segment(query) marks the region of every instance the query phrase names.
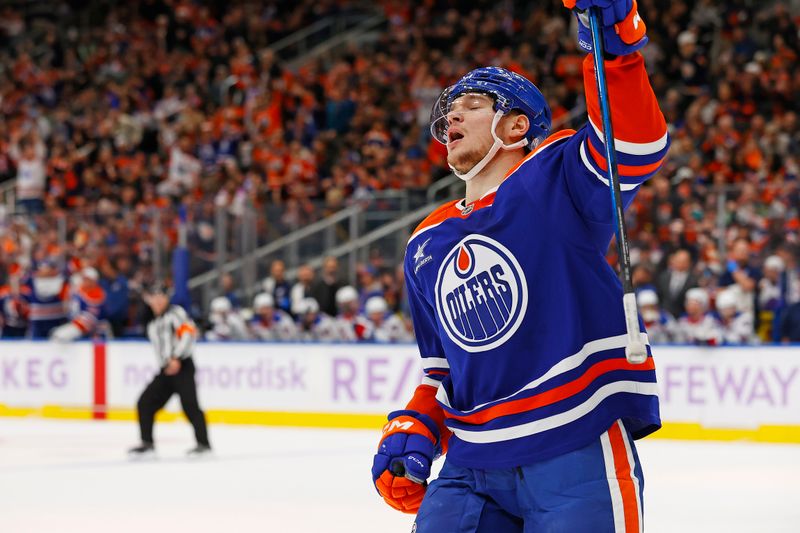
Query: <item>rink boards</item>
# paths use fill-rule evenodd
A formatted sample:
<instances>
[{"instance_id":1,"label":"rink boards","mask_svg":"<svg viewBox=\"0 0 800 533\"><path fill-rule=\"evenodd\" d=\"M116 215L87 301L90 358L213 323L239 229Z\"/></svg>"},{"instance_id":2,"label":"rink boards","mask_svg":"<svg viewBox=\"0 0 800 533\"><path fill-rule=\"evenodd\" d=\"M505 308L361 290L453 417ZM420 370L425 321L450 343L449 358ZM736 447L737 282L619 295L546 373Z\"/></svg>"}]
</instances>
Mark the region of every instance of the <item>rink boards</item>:
<instances>
[{"instance_id":1,"label":"rink boards","mask_svg":"<svg viewBox=\"0 0 800 533\"><path fill-rule=\"evenodd\" d=\"M380 428L386 412L403 407L422 377L415 345L264 343L200 343L195 354L200 401L211 422L292 426L358 428ZM664 427L655 436L666 438L729 440L743 439L773 442L800 442L800 347L718 347L658 346L655 352ZM134 420L136 399L156 371L154 355L148 343L113 341L105 345L86 342L67 344L26 341L0 341L0 416L36 416L66 418ZM162 421L182 418L176 397L159 416Z\"/></svg>"}]
</instances>

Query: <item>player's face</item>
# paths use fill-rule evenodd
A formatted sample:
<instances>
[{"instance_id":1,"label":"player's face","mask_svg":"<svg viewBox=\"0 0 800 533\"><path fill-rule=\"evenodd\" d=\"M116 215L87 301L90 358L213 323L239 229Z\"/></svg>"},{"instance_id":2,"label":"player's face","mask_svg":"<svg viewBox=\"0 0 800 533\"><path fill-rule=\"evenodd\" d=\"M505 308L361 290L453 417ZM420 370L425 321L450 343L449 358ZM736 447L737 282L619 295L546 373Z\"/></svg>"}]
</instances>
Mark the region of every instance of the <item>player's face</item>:
<instances>
[{"instance_id":1,"label":"player's face","mask_svg":"<svg viewBox=\"0 0 800 533\"><path fill-rule=\"evenodd\" d=\"M487 95L467 93L453 101L447 116L448 124L448 164L459 172L466 173L485 156L494 142L491 132L491 127L495 112L493 108L493 99Z\"/></svg>"},{"instance_id":2,"label":"player's face","mask_svg":"<svg viewBox=\"0 0 800 533\"><path fill-rule=\"evenodd\" d=\"M704 315L704 309L702 304L696 300L690 299L685 302L685 307L687 314L694 317L698 317Z\"/></svg>"}]
</instances>

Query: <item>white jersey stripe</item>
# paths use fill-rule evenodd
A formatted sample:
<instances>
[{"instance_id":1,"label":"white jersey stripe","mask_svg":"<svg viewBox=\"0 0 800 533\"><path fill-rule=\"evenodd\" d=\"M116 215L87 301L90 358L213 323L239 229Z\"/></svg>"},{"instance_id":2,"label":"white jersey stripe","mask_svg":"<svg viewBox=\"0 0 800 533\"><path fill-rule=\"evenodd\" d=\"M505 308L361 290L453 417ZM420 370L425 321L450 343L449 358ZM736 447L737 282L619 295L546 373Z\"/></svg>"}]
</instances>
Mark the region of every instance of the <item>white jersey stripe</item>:
<instances>
[{"instance_id":1,"label":"white jersey stripe","mask_svg":"<svg viewBox=\"0 0 800 533\"><path fill-rule=\"evenodd\" d=\"M639 533L643 532L643 508L640 490L640 481L636 475L635 469L636 465L632 451L631 443L628 437L628 434L621 420L618 420L617 423L621 431L622 437L625 447L628 462L630 466L631 479L633 480L636 499L636 503L639 520Z\"/></svg>"},{"instance_id":2,"label":"white jersey stripe","mask_svg":"<svg viewBox=\"0 0 800 533\"><path fill-rule=\"evenodd\" d=\"M615 382L602 386L590 397L584 402L571 409L558 414L520 425L490 430L474 431L452 427L450 428L457 437L463 441L478 444L495 443L535 435L571 423L588 414L593 410L605 399L615 394L624 393L658 396L658 388L656 383L632 381L628 380Z\"/></svg>"},{"instance_id":3,"label":"white jersey stripe","mask_svg":"<svg viewBox=\"0 0 800 533\"><path fill-rule=\"evenodd\" d=\"M431 369L442 369L440 368L450 369L449 364L446 358L430 357L423 357L422 360L423 370L427 371Z\"/></svg>"},{"instance_id":4,"label":"white jersey stripe","mask_svg":"<svg viewBox=\"0 0 800 533\"><path fill-rule=\"evenodd\" d=\"M423 377L421 383L421 384L431 386L438 389L441 383L438 381L429 377Z\"/></svg>"},{"instance_id":5,"label":"white jersey stripe","mask_svg":"<svg viewBox=\"0 0 800 533\"><path fill-rule=\"evenodd\" d=\"M624 508L621 490L616 475L616 470L614 462L613 451L608 433L607 431L602 434L600 438L603 456L612 505L612 510L614 522L614 529L615 533L625 533L625 523Z\"/></svg>"},{"instance_id":6,"label":"white jersey stripe","mask_svg":"<svg viewBox=\"0 0 800 533\"><path fill-rule=\"evenodd\" d=\"M585 149L585 142L589 141L584 141L580 147L580 153L581 159L585 167L593 173L595 177L603 183L607 187L611 186L609 180L601 175L592 165L589 161ZM641 183L620 183L620 191L630 191L636 189Z\"/></svg>"},{"instance_id":7,"label":"white jersey stripe","mask_svg":"<svg viewBox=\"0 0 800 533\"><path fill-rule=\"evenodd\" d=\"M636 143L624 141L614 138L614 143L616 151L631 155L650 155L658 152L662 150L666 147L668 139L668 133L666 130L664 135L656 141L645 143ZM605 138L600 129L590 119L589 122L596 134L603 143Z\"/></svg>"},{"instance_id":8,"label":"white jersey stripe","mask_svg":"<svg viewBox=\"0 0 800 533\"><path fill-rule=\"evenodd\" d=\"M576 353L559 361L540 377L529 383L519 390L503 398L484 403L460 412L464 414L469 414L491 404L507 401L524 392L535 388L553 378L576 368L585 362L588 358L596 353L612 349L627 347L627 333L616 336L598 339L588 342ZM443 389L437 393L437 400L444 405L452 409L449 399ZM649 346L649 340L646 333L640 331L640 340ZM424 363L429 359L423 359Z\"/></svg>"}]
</instances>

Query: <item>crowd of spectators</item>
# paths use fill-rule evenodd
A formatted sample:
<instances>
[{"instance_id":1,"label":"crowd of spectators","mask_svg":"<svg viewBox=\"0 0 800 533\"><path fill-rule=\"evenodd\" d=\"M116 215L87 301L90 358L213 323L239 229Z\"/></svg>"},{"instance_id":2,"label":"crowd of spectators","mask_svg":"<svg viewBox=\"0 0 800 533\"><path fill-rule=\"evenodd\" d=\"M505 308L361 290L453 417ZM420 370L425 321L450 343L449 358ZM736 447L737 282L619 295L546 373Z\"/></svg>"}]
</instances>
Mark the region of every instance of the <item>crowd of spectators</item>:
<instances>
[{"instance_id":1,"label":"crowd of spectators","mask_svg":"<svg viewBox=\"0 0 800 533\"><path fill-rule=\"evenodd\" d=\"M218 296L211 301L205 336L208 340L300 341L353 342L363 341L382 342L404 342L413 340L413 331L407 312L403 313L406 303L397 297L402 294L402 268L376 279L374 265L362 265L359 271L359 288L348 285L340 278L338 260L332 256L326 258L318 275L309 265L302 265L298 270L296 282L292 283L285 278L285 266L282 260L274 260L270 266L270 275L263 280L261 290L254 298L251 306L242 306L235 291ZM232 281L229 277L227 283L233 288Z\"/></svg>"},{"instance_id":2,"label":"crowd of spectators","mask_svg":"<svg viewBox=\"0 0 800 533\"><path fill-rule=\"evenodd\" d=\"M293 69L268 46L315 20L361 8L354 2L306 0L292 2L144 0L122 4L53 2L49 17L28 13L30 4L0 8L0 176L16 180L17 208L28 217L0 216L0 279L9 295L46 262L56 263L66 277L95 266L107 291L123 282L134 293L155 277L158 238L174 245L178 234L170 221L173 205L187 206L195 256L213 261L215 208L237 217L248 206L275 215L258 230L284 232L319 218L374 190L423 189L448 173L443 150L427 131L429 109L442 89L476 65L497 64L526 75L542 89L558 122L582 104L582 54L575 44L573 18L558 2L376 2L388 20L377 41L314 58ZM800 136L797 119L800 85L798 17L784 2L639 0L651 43L643 51L673 138L665 168L642 189L627 216L636 285L642 299L657 308L669 342L733 343L724 332L726 323L752 324L740 341L800 340L800 282L798 278L798 160ZM403 312L401 284L393 271L362 267L355 291L385 298L389 310ZM308 288L310 268L301 268L290 294L272 293L273 305L294 317L304 314L284 304ZM125 314L118 310L118 332L138 331L135 297ZM237 302L242 287L219 288L233 309L255 307L253 302ZM316 296L317 305L330 316L338 314L331 291ZM709 323L711 333L687 334L700 321ZM153 208L166 212L155 232ZM609 247L609 262L616 264L614 245ZM336 279L323 269L321 279Z\"/></svg>"}]
</instances>

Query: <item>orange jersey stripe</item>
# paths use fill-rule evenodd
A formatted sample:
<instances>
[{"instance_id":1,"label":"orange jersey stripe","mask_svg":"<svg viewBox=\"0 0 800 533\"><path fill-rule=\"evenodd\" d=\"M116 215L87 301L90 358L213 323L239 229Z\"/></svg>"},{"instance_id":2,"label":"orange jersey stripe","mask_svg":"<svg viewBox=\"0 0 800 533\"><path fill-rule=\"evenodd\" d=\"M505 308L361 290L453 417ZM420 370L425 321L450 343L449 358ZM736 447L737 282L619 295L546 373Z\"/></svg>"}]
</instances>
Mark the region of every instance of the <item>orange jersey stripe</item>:
<instances>
[{"instance_id":1,"label":"orange jersey stripe","mask_svg":"<svg viewBox=\"0 0 800 533\"><path fill-rule=\"evenodd\" d=\"M517 414L556 403L580 392L590 385L598 376L616 370L635 370L648 371L654 369L655 365L651 357L645 363L638 365L632 365L624 359L611 359L599 362L592 366L579 378L552 389L533 396L498 404L478 412L466 415L455 415L451 413L445 414L449 418L473 424L483 424L502 416Z\"/></svg>"},{"instance_id":2,"label":"orange jersey stripe","mask_svg":"<svg viewBox=\"0 0 800 533\"><path fill-rule=\"evenodd\" d=\"M615 423L608 429L608 434L611 445L616 475L619 485L623 504L625 527L625 531L635 533L640 531L639 526L639 518L638 503L636 492L635 482L632 478L631 465L629 464L627 452L621 429L619 423Z\"/></svg>"},{"instance_id":3,"label":"orange jersey stripe","mask_svg":"<svg viewBox=\"0 0 800 533\"><path fill-rule=\"evenodd\" d=\"M648 143L656 141L663 137L666 131L666 123L648 79L643 57L637 52L605 63L614 135L617 140L635 143ZM594 72L593 58L588 54L584 60L584 86L587 99L588 114L592 121L599 126L603 124L599 103Z\"/></svg>"},{"instance_id":4,"label":"orange jersey stripe","mask_svg":"<svg viewBox=\"0 0 800 533\"><path fill-rule=\"evenodd\" d=\"M462 200L451 201L438 208L425 219L414 231L409 241L422 231L426 229L441 223L450 218L465 218L474 212L484 207L491 206L497 193L493 192L470 204L473 208L469 211L458 207Z\"/></svg>"},{"instance_id":5,"label":"orange jersey stripe","mask_svg":"<svg viewBox=\"0 0 800 533\"><path fill-rule=\"evenodd\" d=\"M620 176L641 176L649 174L656 171L663 162L663 157L662 159L654 163L646 165L637 165L635 166L618 164L618 171ZM605 157L596 150L592 143L587 140L586 144L592 157L595 162L603 171L607 171L607 162Z\"/></svg>"},{"instance_id":6,"label":"orange jersey stripe","mask_svg":"<svg viewBox=\"0 0 800 533\"><path fill-rule=\"evenodd\" d=\"M507 172L506 177L510 176L514 172L524 163L531 158L541 150L552 143L575 134L575 130L567 129L555 133L546 138L543 142L516 164Z\"/></svg>"},{"instance_id":7,"label":"orange jersey stripe","mask_svg":"<svg viewBox=\"0 0 800 533\"><path fill-rule=\"evenodd\" d=\"M440 223L452 216L452 208L461 200L454 200L442 205L425 218L417 227L412 234L412 238L423 229Z\"/></svg>"}]
</instances>

